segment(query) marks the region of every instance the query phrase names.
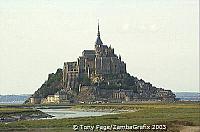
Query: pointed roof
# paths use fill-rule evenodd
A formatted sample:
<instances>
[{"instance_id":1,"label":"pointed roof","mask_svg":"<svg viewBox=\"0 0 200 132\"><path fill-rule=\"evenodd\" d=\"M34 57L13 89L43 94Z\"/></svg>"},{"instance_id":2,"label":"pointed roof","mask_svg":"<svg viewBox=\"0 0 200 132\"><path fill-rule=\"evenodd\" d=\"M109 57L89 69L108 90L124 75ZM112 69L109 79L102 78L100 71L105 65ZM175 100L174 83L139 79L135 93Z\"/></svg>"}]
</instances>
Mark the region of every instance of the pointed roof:
<instances>
[{"instance_id":1,"label":"pointed roof","mask_svg":"<svg viewBox=\"0 0 200 132\"><path fill-rule=\"evenodd\" d=\"M98 29L97 38L95 44L100 45L104 44L103 43L100 37L99 24L99 20L98 22Z\"/></svg>"}]
</instances>

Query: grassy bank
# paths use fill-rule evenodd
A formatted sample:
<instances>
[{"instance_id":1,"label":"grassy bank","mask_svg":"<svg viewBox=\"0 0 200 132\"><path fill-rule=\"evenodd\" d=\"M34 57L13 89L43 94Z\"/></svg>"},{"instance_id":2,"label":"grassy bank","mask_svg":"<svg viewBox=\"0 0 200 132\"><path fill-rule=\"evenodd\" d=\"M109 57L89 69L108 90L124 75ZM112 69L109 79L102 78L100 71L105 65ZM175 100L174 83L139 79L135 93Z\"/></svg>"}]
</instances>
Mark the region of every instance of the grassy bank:
<instances>
[{"instance_id":1,"label":"grassy bank","mask_svg":"<svg viewBox=\"0 0 200 132\"><path fill-rule=\"evenodd\" d=\"M4 130L10 128L23 128L27 129L34 128L71 128L72 130L72 125L76 124L77 125L94 125L98 124L103 125L110 125L114 124L119 125L127 125L125 124L131 125L138 124L136 125L149 124L149 125L156 124L165 124L168 126L168 130L171 131L171 130L176 131L180 125L183 126L200 126L200 105L197 103L176 103L172 104L121 104L91 105L78 105L74 106L74 108L83 109L108 109L139 110L135 112L129 112L117 114L110 115L106 115L99 117L86 117L82 118L60 119L36 120L12 122L12 123L7 124L3 123L0 123L0 129Z\"/></svg>"},{"instance_id":2,"label":"grassy bank","mask_svg":"<svg viewBox=\"0 0 200 132\"><path fill-rule=\"evenodd\" d=\"M35 110L28 108L0 108L0 118L4 118L2 117L6 118L4 117L9 117L18 115L32 113L30 114L35 113L39 113L40 111Z\"/></svg>"},{"instance_id":3,"label":"grassy bank","mask_svg":"<svg viewBox=\"0 0 200 132\"><path fill-rule=\"evenodd\" d=\"M23 120L39 119L41 118L52 117L47 114L35 109L27 108L19 108L13 107L15 108L7 107L3 107L5 108L0 108L0 122L1 124L11 122Z\"/></svg>"}]
</instances>

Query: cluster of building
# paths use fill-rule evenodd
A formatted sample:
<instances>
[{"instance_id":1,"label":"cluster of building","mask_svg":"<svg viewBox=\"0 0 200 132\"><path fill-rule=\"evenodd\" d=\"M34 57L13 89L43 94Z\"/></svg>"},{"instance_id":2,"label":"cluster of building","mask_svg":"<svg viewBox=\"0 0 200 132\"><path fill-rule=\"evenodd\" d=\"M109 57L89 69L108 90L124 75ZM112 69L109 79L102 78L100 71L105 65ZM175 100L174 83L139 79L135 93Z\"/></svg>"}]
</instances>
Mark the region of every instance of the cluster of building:
<instances>
[{"instance_id":1,"label":"cluster of building","mask_svg":"<svg viewBox=\"0 0 200 132\"><path fill-rule=\"evenodd\" d=\"M76 61L72 62L65 62L63 68L62 80L62 84L63 88L56 93L40 99L32 97L30 99L30 103L67 103L72 100L67 95L72 91L76 91L77 95L73 100L73 102L120 102L143 101L174 101L175 97L171 90L166 90L159 88L154 87L150 84L136 78L132 79L133 85L134 88L121 88L107 89L99 85L103 82L106 86L112 85L121 86L124 81L124 76L127 76L126 63L122 61L121 56L116 55L113 48L104 44L103 43L100 37L99 24L98 25L98 29L97 38L95 44L94 50L84 50L81 55ZM111 76L111 80L104 77L106 76ZM116 78L113 77L116 76Z\"/></svg>"},{"instance_id":2,"label":"cluster of building","mask_svg":"<svg viewBox=\"0 0 200 132\"><path fill-rule=\"evenodd\" d=\"M65 103L69 103L69 101L67 97L67 91L64 89L62 89L56 93L52 95L48 95L46 98L42 98L36 97L38 98L34 97L30 97L30 103L33 104L58 104Z\"/></svg>"},{"instance_id":3,"label":"cluster of building","mask_svg":"<svg viewBox=\"0 0 200 132\"><path fill-rule=\"evenodd\" d=\"M82 52L82 56L81 56L76 60L78 61L70 62L66 62L64 63L63 72L63 79L64 87L65 87L70 90L72 90L75 88L79 87L79 79L82 78L86 77L90 79L93 78L97 78L97 82L99 78L100 79L101 75L110 74L121 74L126 73L126 64L121 60L121 56L118 57L114 52L114 49L110 46L104 45L100 37L99 25L98 24L98 29L97 38L95 44L95 49L93 50L85 50Z\"/></svg>"}]
</instances>

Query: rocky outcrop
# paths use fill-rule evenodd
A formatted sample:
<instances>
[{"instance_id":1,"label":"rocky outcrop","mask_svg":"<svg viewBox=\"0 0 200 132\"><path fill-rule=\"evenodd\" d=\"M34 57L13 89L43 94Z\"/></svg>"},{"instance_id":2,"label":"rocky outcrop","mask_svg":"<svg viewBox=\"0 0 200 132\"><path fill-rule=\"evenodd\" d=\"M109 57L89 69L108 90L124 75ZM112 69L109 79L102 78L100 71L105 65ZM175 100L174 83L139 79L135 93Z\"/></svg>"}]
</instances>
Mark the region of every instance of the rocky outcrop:
<instances>
[{"instance_id":1,"label":"rocky outcrop","mask_svg":"<svg viewBox=\"0 0 200 132\"><path fill-rule=\"evenodd\" d=\"M175 97L175 94L170 90L166 90L162 88L157 88L150 83L143 80L136 77L134 77L127 73L123 74L118 74L102 75L100 78L102 79L96 79L96 77L92 78L90 78L90 85L86 86L81 86L79 90L79 96L80 101L85 102L97 100L102 101L114 102L133 101L174 101Z\"/></svg>"},{"instance_id":2,"label":"rocky outcrop","mask_svg":"<svg viewBox=\"0 0 200 132\"><path fill-rule=\"evenodd\" d=\"M126 63L122 60L121 56L116 55L113 48L104 44L101 40L100 36L99 25L98 28L98 33L96 42L93 50L84 50L81 55L76 61L64 63L63 69L58 69L56 73L49 74L48 80L36 91L26 103L40 103L42 99L46 98L49 94L53 100L53 95L58 91L62 89L66 90L68 95L68 99L72 102L83 101L87 101L104 100L121 102L125 100L126 101L141 100L150 100L173 101L175 98L175 94L173 94L171 90L165 90L162 88L157 88L148 83L141 79L140 80L136 77L132 76L127 72L126 67Z\"/></svg>"},{"instance_id":3,"label":"rocky outcrop","mask_svg":"<svg viewBox=\"0 0 200 132\"><path fill-rule=\"evenodd\" d=\"M175 99L175 94L170 90L166 90L162 88L157 88L150 83L126 73L124 74L109 74L88 78L83 79L79 79L79 89L69 90L68 89L67 95L67 99L71 102L92 102L99 101L118 102L129 101L164 101L174 101ZM58 69L56 73L49 74L48 79L25 103L27 103L40 104L42 99L46 98L49 95L54 95L54 94L62 89L66 89L62 84L62 69Z\"/></svg>"},{"instance_id":4,"label":"rocky outcrop","mask_svg":"<svg viewBox=\"0 0 200 132\"><path fill-rule=\"evenodd\" d=\"M48 75L48 77L47 81L44 82L40 88L36 91L35 92L29 99L24 102L27 103L31 103L35 102L37 105L37 103L39 104L40 103L42 98L46 98L49 95L53 95L57 92L63 88L62 81L62 76L63 78L62 74L62 72L63 74L62 69L57 69L56 73L52 73ZM30 101L32 100L33 102Z\"/></svg>"}]
</instances>

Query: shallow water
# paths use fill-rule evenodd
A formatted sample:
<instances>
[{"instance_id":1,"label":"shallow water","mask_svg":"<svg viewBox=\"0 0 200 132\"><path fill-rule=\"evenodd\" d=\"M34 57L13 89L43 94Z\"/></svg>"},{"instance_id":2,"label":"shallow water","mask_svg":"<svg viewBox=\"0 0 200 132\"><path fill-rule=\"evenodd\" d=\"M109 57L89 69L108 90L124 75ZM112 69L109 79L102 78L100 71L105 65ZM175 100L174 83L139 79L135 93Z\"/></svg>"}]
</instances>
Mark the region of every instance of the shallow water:
<instances>
[{"instance_id":1,"label":"shallow water","mask_svg":"<svg viewBox=\"0 0 200 132\"><path fill-rule=\"evenodd\" d=\"M79 111L64 109L37 109L39 110L50 115L54 116L56 116L51 119L56 119L69 118L84 117L95 116L99 116L111 114L115 114L116 113L106 112L95 112L83 111Z\"/></svg>"}]
</instances>

